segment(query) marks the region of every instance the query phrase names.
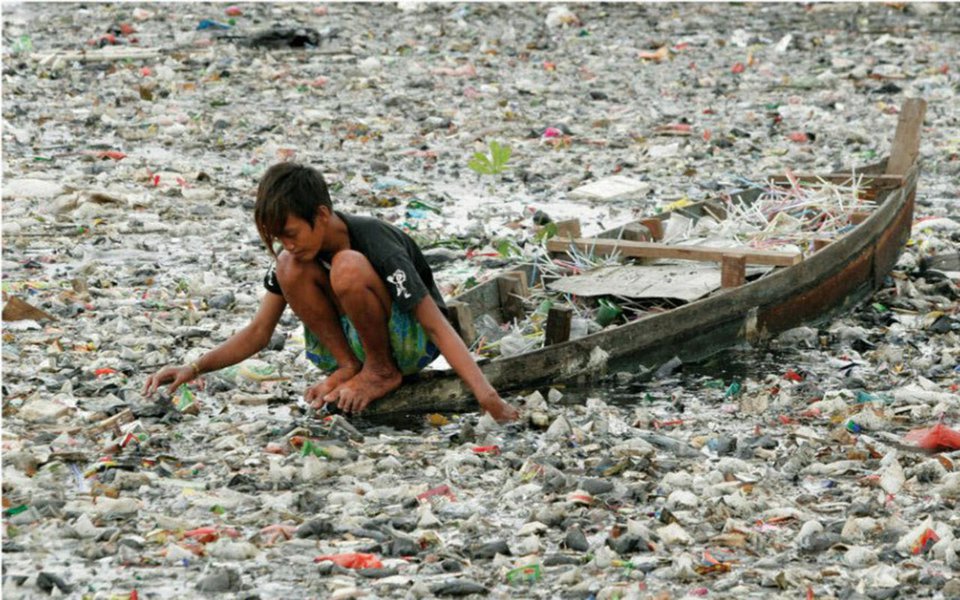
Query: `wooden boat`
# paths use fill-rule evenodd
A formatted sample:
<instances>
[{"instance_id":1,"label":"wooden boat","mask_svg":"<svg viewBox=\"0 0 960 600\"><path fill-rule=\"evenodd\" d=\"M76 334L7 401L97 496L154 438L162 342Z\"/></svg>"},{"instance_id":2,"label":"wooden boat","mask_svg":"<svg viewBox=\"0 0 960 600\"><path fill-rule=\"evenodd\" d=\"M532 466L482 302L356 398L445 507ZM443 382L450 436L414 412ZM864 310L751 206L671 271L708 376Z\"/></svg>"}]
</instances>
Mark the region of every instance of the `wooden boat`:
<instances>
[{"instance_id":1,"label":"wooden boat","mask_svg":"<svg viewBox=\"0 0 960 600\"><path fill-rule=\"evenodd\" d=\"M615 364L653 366L676 355L685 360L702 358L742 341L761 341L798 325L822 322L857 305L877 290L894 266L910 234L919 169L918 156L920 131L926 106L922 99L908 100L902 108L890 156L871 166L821 176L801 175L797 178L841 183L860 176L876 201L875 211L851 218L853 228L806 256L785 257L751 250L699 249L628 240L631 224L590 239L554 237L548 244L549 250L562 250L570 245L637 256L690 258L722 262L723 290L664 312L605 329L577 339L550 344L551 328L559 321L562 340L563 314L547 326L547 345L534 351L483 361L480 366L491 384L505 397L509 391L585 379ZM502 322L517 314L525 286L543 284L531 267L520 267L468 290L450 303L454 321L464 339L473 341L472 319L487 314ZM366 415L403 412L476 410L476 402L456 374L448 370L428 370L409 380L397 391L369 406ZM744 263L765 262L775 268L756 280L744 281ZM703 211L717 208L708 201L686 210ZM787 177L774 177L772 184L789 184ZM745 190L740 195L757 194L757 190ZM646 222L648 230L657 223Z\"/></svg>"}]
</instances>

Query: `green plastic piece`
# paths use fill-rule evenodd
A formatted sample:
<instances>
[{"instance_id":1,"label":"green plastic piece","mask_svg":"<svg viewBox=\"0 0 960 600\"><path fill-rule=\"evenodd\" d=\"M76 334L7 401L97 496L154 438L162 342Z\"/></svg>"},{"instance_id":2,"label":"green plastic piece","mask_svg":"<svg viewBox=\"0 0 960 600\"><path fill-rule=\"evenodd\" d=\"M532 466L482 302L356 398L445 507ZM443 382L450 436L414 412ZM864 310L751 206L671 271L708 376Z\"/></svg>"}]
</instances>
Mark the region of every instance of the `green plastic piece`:
<instances>
[{"instance_id":1,"label":"green plastic piece","mask_svg":"<svg viewBox=\"0 0 960 600\"><path fill-rule=\"evenodd\" d=\"M540 564L532 564L513 569L507 573L506 578L509 583L524 582L534 582L540 579L542 575Z\"/></svg>"},{"instance_id":2,"label":"green plastic piece","mask_svg":"<svg viewBox=\"0 0 960 600\"><path fill-rule=\"evenodd\" d=\"M28 510L29 506L25 504L4 510L4 515L10 517L14 516Z\"/></svg>"},{"instance_id":3,"label":"green plastic piece","mask_svg":"<svg viewBox=\"0 0 960 600\"><path fill-rule=\"evenodd\" d=\"M734 380L727 388L724 395L725 398L729 398L733 397L737 395L741 392L742 386L739 381Z\"/></svg>"},{"instance_id":4,"label":"green plastic piece","mask_svg":"<svg viewBox=\"0 0 960 600\"><path fill-rule=\"evenodd\" d=\"M600 306L597 313L596 318L597 323L602 327L605 327L609 325L618 317L623 313L622 309L617 305L605 299L600 299L599 304Z\"/></svg>"}]
</instances>

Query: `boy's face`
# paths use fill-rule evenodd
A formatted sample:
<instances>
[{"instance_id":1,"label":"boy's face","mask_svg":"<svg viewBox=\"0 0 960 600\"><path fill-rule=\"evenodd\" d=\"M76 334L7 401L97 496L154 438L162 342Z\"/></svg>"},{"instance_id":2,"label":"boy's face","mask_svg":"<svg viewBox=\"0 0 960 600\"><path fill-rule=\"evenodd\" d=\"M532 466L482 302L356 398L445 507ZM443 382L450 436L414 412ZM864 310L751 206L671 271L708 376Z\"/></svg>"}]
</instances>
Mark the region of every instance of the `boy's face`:
<instances>
[{"instance_id":1,"label":"boy's face","mask_svg":"<svg viewBox=\"0 0 960 600\"><path fill-rule=\"evenodd\" d=\"M277 238L287 252L291 253L297 262L309 262L314 260L322 248L329 219L329 210L324 207L319 207L313 227L305 219L292 215L288 216L286 223Z\"/></svg>"}]
</instances>

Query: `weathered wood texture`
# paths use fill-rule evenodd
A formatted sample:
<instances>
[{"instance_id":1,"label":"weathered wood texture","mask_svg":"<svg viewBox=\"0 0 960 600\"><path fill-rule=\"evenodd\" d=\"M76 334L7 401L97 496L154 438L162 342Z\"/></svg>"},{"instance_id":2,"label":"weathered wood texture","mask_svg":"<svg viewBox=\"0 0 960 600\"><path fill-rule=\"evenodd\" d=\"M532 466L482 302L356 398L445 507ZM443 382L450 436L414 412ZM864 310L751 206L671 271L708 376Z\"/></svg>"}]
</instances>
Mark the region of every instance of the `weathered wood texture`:
<instances>
[{"instance_id":1,"label":"weathered wood texture","mask_svg":"<svg viewBox=\"0 0 960 600\"><path fill-rule=\"evenodd\" d=\"M523 301L529 294L526 274L521 271L512 271L503 274L497 278L501 310L504 323L515 319L522 320L525 315L524 305Z\"/></svg>"},{"instance_id":2,"label":"weathered wood texture","mask_svg":"<svg viewBox=\"0 0 960 600\"><path fill-rule=\"evenodd\" d=\"M724 256L733 255L742 255L748 264L779 266L789 266L797 264L803 260L799 253L766 251L744 248L718 248L688 245L672 245L647 242L636 242L624 240L607 240L600 238L579 238L572 240L549 240L546 245L549 252L562 252L574 246L581 250L601 255L609 255L619 252L622 256L646 258L666 258L721 262Z\"/></svg>"},{"instance_id":3,"label":"weathered wood texture","mask_svg":"<svg viewBox=\"0 0 960 600\"><path fill-rule=\"evenodd\" d=\"M657 242L663 239L664 232L663 219L649 218L640 221L640 224L646 228L651 233L652 241Z\"/></svg>"},{"instance_id":4,"label":"weathered wood texture","mask_svg":"<svg viewBox=\"0 0 960 600\"><path fill-rule=\"evenodd\" d=\"M563 238L579 238L582 234L580 219L571 219L562 221L556 222L556 236Z\"/></svg>"},{"instance_id":5,"label":"weathered wood texture","mask_svg":"<svg viewBox=\"0 0 960 600\"><path fill-rule=\"evenodd\" d=\"M447 306L451 323L458 334L468 347L472 345L477 336L472 311L468 303L457 301L447 301Z\"/></svg>"},{"instance_id":6,"label":"weathered wood texture","mask_svg":"<svg viewBox=\"0 0 960 600\"><path fill-rule=\"evenodd\" d=\"M901 110L900 117L891 150L886 173L894 175L903 175L915 164L919 153L920 135L926 109L926 102L922 99L907 99Z\"/></svg>"},{"instance_id":7,"label":"weathered wood texture","mask_svg":"<svg viewBox=\"0 0 960 600\"><path fill-rule=\"evenodd\" d=\"M768 180L779 186L793 185L791 180L807 184L825 183L833 185L851 185L858 183L865 188L888 189L896 189L903 185L903 175L871 175L860 172L858 173L848 173L825 175L818 175L806 173L794 174L790 177L783 175L770 176Z\"/></svg>"},{"instance_id":8,"label":"weathered wood texture","mask_svg":"<svg viewBox=\"0 0 960 600\"><path fill-rule=\"evenodd\" d=\"M549 346L568 341L570 337L573 311L570 307L555 306L549 309L545 331L545 345Z\"/></svg>"},{"instance_id":9,"label":"weathered wood texture","mask_svg":"<svg viewBox=\"0 0 960 600\"><path fill-rule=\"evenodd\" d=\"M734 288L743 285L746 281L746 258L741 255L727 255L722 258L721 275L721 288Z\"/></svg>"}]
</instances>

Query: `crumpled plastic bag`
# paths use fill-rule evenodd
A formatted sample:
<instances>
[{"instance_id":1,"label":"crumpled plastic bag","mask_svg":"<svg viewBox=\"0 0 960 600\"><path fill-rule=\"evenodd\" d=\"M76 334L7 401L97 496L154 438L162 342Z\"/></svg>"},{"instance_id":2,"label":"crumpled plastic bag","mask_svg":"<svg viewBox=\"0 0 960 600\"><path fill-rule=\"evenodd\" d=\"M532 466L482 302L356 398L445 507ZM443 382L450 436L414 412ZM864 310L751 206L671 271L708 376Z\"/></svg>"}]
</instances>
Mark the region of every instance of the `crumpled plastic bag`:
<instances>
[{"instance_id":1,"label":"crumpled plastic bag","mask_svg":"<svg viewBox=\"0 0 960 600\"><path fill-rule=\"evenodd\" d=\"M374 554L360 553L343 553L339 554L319 556L314 559L315 563L326 561L330 561L342 567L352 569L384 568L382 563Z\"/></svg>"},{"instance_id":2,"label":"crumpled plastic bag","mask_svg":"<svg viewBox=\"0 0 960 600\"><path fill-rule=\"evenodd\" d=\"M920 448L935 452L956 450L960 449L960 432L951 429L940 423L930 428L923 428L910 431L905 436L905 441L912 443Z\"/></svg>"}]
</instances>

